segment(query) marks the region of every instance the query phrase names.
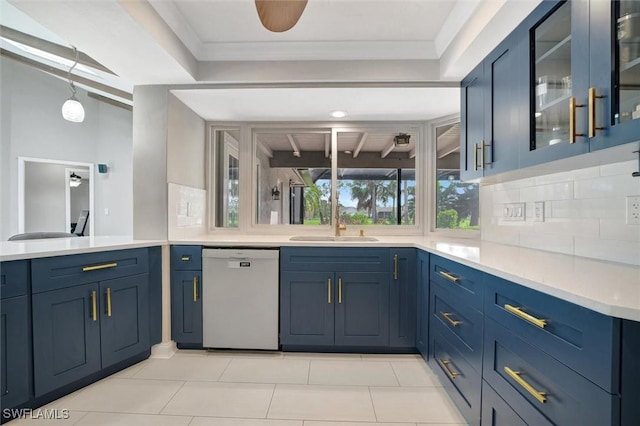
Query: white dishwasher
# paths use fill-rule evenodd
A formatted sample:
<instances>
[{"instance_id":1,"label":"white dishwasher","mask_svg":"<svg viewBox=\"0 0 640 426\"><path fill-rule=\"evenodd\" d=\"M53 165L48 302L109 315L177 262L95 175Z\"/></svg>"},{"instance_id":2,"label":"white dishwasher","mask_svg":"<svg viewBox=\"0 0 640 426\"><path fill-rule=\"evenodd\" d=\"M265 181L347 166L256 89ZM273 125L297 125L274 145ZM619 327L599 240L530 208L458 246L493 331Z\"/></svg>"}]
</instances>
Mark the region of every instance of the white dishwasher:
<instances>
[{"instance_id":1,"label":"white dishwasher","mask_svg":"<svg viewBox=\"0 0 640 426\"><path fill-rule=\"evenodd\" d=\"M202 254L203 260L203 282L202 295L203 317L203 346L207 348L258 349L277 350L279 345L278 338L279 296L279 249L204 249Z\"/></svg>"}]
</instances>

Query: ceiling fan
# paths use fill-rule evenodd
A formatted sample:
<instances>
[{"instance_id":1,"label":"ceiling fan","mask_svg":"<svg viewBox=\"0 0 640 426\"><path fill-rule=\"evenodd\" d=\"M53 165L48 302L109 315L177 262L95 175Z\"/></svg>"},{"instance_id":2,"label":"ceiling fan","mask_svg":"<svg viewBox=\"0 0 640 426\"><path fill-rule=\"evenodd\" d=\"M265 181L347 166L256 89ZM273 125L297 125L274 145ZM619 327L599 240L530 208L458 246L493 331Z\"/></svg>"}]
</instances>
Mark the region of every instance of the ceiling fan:
<instances>
[{"instance_id":1,"label":"ceiling fan","mask_svg":"<svg viewBox=\"0 0 640 426\"><path fill-rule=\"evenodd\" d=\"M308 0L255 0L256 8L261 22L265 28L273 32L283 32L289 30L297 23L305 8Z\"/></svg>"}]
</instances>

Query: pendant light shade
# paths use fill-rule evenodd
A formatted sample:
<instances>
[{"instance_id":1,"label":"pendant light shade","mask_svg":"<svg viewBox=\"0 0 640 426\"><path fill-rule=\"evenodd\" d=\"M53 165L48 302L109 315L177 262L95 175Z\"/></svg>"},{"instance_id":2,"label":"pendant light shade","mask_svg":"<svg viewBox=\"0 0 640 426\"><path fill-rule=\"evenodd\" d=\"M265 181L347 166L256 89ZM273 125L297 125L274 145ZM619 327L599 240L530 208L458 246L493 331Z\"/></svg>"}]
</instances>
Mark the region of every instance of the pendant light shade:
<instances>
[{"instance_id":1,"label":"pendant light shade","mask_svg":"<svg viewBox=\"0 0 640 426\"><path fill-rule=\"evenodd\" d=\"M63 103L62 110L62 115L65 120L77 123L83 122L85 116L85 112L83 107L79 100L76 97L76 89L71 77L71 73L78 63L79 59L79 55L76 47L72 46L75 56L75 63L70 68L68 72L68 77L70 88L72 94L70 98Z\"/></svg>"},{"instance_id":2,"label":"pendant light shade","mask_svg":"<svg viewBox=\"0 0 640 426\"><path fill-rule=\"evenodd\" d=\"M73 96L65 101L62 107L62 115L65 120L78 123L83 121L85 117L85 112L83 107L81 103L77 100L75 96Z\"/></svg>"}]
</instances>

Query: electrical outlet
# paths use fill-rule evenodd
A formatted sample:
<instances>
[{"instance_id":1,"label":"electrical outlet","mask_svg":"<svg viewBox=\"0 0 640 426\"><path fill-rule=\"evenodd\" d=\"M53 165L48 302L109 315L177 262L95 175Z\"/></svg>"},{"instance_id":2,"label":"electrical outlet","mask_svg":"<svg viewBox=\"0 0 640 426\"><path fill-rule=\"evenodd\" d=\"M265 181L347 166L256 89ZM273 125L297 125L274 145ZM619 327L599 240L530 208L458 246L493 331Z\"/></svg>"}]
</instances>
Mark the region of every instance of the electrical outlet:
<instances>
[{"instance_id":1,"label":"electrical outlet","mask_svg":"<svg viewBox=\"0 0 640 426\"><path fill-rule=\"evenodd\" d=\"M627 214L626 215L626 223L630 225L640 225L640 196L628 196L626 199Z\"/></svg>"},{"instance_id":2,"label":"electrical outlet","mask_svg":"<svg viewBox=\"0 0 640 426\"><path fill-rule=\"evenodd\" d=\"M539 201L541 202L535 202L534 205L534 221L537 222L544 222L545 219L544 214L544 201Z\"/></svg>"}]
</instances>

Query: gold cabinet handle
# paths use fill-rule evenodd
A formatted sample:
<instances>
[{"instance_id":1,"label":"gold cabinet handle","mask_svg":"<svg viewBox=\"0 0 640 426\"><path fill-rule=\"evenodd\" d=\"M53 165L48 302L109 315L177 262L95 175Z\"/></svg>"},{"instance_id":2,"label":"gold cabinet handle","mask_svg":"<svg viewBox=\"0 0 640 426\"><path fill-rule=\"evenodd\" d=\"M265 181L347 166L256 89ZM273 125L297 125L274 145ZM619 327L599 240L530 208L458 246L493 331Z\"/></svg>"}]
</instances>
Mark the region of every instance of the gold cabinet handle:
<instances>
[{"instance_id":1,"label":"gold cabinet handle","mask_svg":"<svg viewBox=\"0 0 640 426\"><path fill-rule=\"evenodd\" d=\"M504 371L523 388L529 393L537 400L541 403L545 404L547 400L545 392L541 392L537 390L530 384L521 377L522 372L514 371L510 367L504 366Z\"/></svg>"},{"instance_id":2,"label":"gold cabinet handle","mask_svg":"<svg viewBox=\"0 0 640 426\"><path fill-rule=\"evenodd\" d=\"M584 107L584 105L577 104L575 97L570 97L569 110L570 108L569 115L569 143L574 145L577 136L584 136L584 133L576 133L576 108Z\"/></svg>"},{"instance_id":3,"label":"gold cabinet handle","mask_svg":"<svg viewBox=\"0 0 640 426\"><path fill-rule=\"evenodd\" d=\"M451 274L447 272L443 271L438 271L439 274L446 279L454 283L457 283L459 280L459 278L454 276Z\"/></svg>"},{"instance_id":4,"label":"gold cabinet handle","mask_svg":"<svg viewBox=\"0 0 640 426\"><path fill-rule=\"evenodd\" d=\"M543 319L539 319L523 311L521 307L515 307L509 304L505 304L504 309L513 314L541 328L543 328L547 325L547 321Z\"/></svg>"},{"instance_id":5,"label":"gold cabinet handle","mask_svg":"<svg viewBox=\"0 0 640 426\"><path fill-rule=\"evenodd\" d=\"M97 321L97 293L96 291L92 291L91 293L92 303L92 319L93 321Z\"/></svg>"},{"instance_id":6,"label":"gold cabinet handle","mask_svg":"<svg viewBox=\"0 0 640 426\"><path fill-rule=\"evenodd\" d=\"M338 281L338 301L340 305L342 302L342 278L339 278Z\"/></svg>"},{"instance_id":7,"label":"gold cabinet handle","mask_svg":"<svg viewBox=\"0 0 640 426\"><path fill-rule=\"evenodd\" d=\"M594 87L590 87L588 93L588 98L589 106L588 104L589 118L589 128L588 135L590 139L596 136L596 131L605 129L602 127L596 127L596 99L601 99L605 97L601 95L596 95L596 90Z\"/></svg>"},{"instance_id":8,"label":"gold cabinet handle","mask_svg":"<svg viewBox=\"0 0 640 426\"><path fill-rule=\"evenodd\" d=\"M488 164L490 164L485 162L485 148L487 148L491 146L490 144L485 144L483 139L483 141L481 141L480 149L481 153L480 160L480 165L481 169L484 169L484 166Z\"/></svg>"},{"instance_id":9,"label":"gold cabinet handle","mask_svg":"<svg viewBox=\"0 0 640 426\"><path fill-rule=\"evenodd\" d=\"M188 261L190 260L190 256L182 256L181 259L181 261Z\"/></svg>"},{"instance_id":10,"label":"gold cabinet handle","mask_svg":"<svg viewBox=\"0 0 640 426\"><path fill-rule=\"evenodd\" d=\"M98 270L112 268L116 267L119 265L115 262L111 263L103 264L100 265L88 266L83 267L82 270L84 272Z\"/></svg>"},{"instance_id":11,"label":"gold cabinet handle","mask_svg":"<svg viewBox=\"0 0 640 426\"><path fill-rule=\"evenodd\" d=\"M327 303L330 304L331 304L331 278L328 278L327 281Z\"/></svg>"},{"instance_id":12,"label":"gold cabinet handle","mask_svg":"<svg viewBox=\"0 0 640 426\"><path fill-rule=\"evenodd\" d=\"M194 276L193 281L193 300L195 303L198 299L198 281L197 276Z\"/></svg>"},{"instance_id":13,"label":"gold cabinet handle","mask_svg":"<svg viewBox=\"0 0 640 426\"><path fill-rule=\"evenodd\" d=\"M457 327L461 322L456 320L453 320L449 317L453 314L450 313L440 312L440 315L448 321L453 327Z\"/></svg>"},{"instance_id":14,"label":"gold cabinet handle","mask_svg":"<svg viewBox=\"0 0 640 426\"><path fill-rule=\"evenodd\" d=\"M107 316L110 317L112 316L112 306L111 293L111 289L109 288L108 287L106 292L107 302Z\"/></svg>"},{"instance_id":15,"label":"gold cabinet handle","mask_svg":"<svg viewBox=\"0 0 640 426\"><path fill-rule=\"evenodd\" d=\"M398 256L399 255L395 254L393 260L394 258L394 280L397 280L398 278Z\"/></svg>"},{"instance_id":16,"label":"gold cabinet handle","mask_svg":"<svg viewBox=\"0 0 640 426\"><path fill-rule=\"evenodd\" d=\"M474 144L474 171L478 171L478 143Z\"/></svg>"},{"instance_id":17,"label":"gold cabinet handle","mask_svg":"<svg viewBox=\"0 0 640 426\"><path fill-rule=\"evenodd\" d=\"M451 364L451 361L440 359L439 358L439 362L447 374L452 380L456 378L456 377L460 374L453 371L449 368L449 364Z\"/></svg>"}]
</instances>

